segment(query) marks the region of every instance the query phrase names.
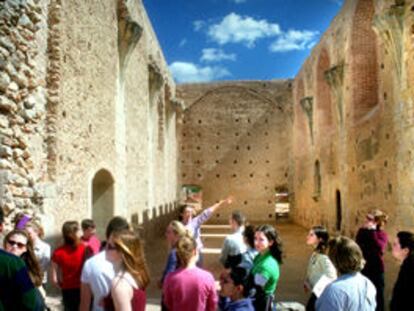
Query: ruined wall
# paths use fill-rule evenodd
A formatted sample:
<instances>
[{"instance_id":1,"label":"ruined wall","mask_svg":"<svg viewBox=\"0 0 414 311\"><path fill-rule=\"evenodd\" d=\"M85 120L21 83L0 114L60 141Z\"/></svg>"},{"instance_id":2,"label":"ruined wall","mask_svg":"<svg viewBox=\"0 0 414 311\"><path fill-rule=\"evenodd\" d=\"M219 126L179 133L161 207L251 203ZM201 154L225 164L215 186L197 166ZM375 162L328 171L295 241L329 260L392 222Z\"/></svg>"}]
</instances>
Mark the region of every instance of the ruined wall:
<instances>
[{"instance_id":1,"label":"ruined wall","mask_svg":"<svg viewBox=\"0 0 414 311\"><path fill-rule=\"evenodd\" d=\"M304 226L310 226L321 223L333 230L353 234L361 223L366 212L374 208L380 208L390 214L390 230L413 226L412 202L407 195L413 179L407 175L412 164L409 160L409 154L406 143L411 135L401 128L402 121L407 119L410 87L404 74L406 66L411 62L404 51L409 45L406 40L410 37L410 10L412 6L407 2L397 4L393 1L348 0L302 67L294 81L294 163L295 219ZM402 182L401 174L410 179ZM401 94L407 94L404 101Z\"/></svg>"},{"instance_id":2,"label":"ruined wall","mask_svg":"<svg viewBox=\"0 0 414 311\"><path fill-rule=\"evenodd\" d=\"M250 221L265 221L274 217L275 190L282 188L289 190L291 177L290 168L292 105L290 81L279 81L253 82L234 82L180 85L178 91L178 96L183 99L188 107L183 116L180 136L181 184L194 184L202 186L203 196L203 206L208 206L230 194L235 195L236 201L230 210L220 209L214 217L213 221L226 223L231 210L238 209L244 212Z\"/></svg>"},{"instance_id":3,"label":"ruined wall","mask_svg":"<svg viewBox=\"0 0 414 311\"><path fill-rule=\"evenodd\" d=\"M1 3L0 17L7 26L2 28L1 55L7 65L12 57L19 57L18 80L12 84L13 75L2 69L0 87L10 90L1 98L3 107L12 106L2 117L2 125L11 140L9 149L3 154L2 189L2 205L15 212L14 205L20 204L41 216L49 232L57 230L65 220L93 217L101 229L113 214L131 217L135 224L153 225L152 216L171 213L177 197L176 139L175 128L175 114L176 110L175 87L144 8L140 1L52 1L10 0ZM18 171L27 181L13 176L19 187L11 186L10 172ZM21 32L12 46L8 46L14 32ZM19 46L21 41L22 52L14 53L14 46ZM9 122L19 119L16 129ZM19 148L20 152L13 156L13 148ZM31 75L39 77L39 81L31 79ZM24 140L21 144L18 135Z\"/></svg>"}]
</instances>

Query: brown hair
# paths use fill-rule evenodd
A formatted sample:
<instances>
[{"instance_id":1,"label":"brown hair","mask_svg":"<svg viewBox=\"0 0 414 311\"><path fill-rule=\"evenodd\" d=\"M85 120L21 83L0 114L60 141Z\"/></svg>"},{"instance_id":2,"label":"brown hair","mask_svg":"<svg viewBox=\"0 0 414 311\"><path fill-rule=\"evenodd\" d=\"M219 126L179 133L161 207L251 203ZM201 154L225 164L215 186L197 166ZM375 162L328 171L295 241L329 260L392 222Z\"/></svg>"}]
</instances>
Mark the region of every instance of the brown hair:
<instances>
[{"instance_id":1,"label":"brown hair","mask_svg":"<svg viewBox=\"0 0 414 311\"><path fill-rule=\"evenodd\" d=\"M363 269L365 262L362 252L358 244L351 239L343 236L339 236L330 240L328 244L329 248L328 255L340 275L344 274L356 272L360 271Z\"/></svg>"},{"instance_id":2,"label":"brown hair","mask_svg":"<svg viewBox=\"0 0 414 311\"><path fill-rule=\"evenodd\" d=\"M123 268L133 276L138 285L141 289L145 289L149 283L150 280L148 267L147 267L143 249L143 244L141 240L138 235L130 231L122 231L124 232L115 233L113 238L116 249L120 252L122 260Z\"/></svg>"},{"instance_id":3,"label":"brown hair","mask_svg":"<svg viewBox=\"0 0 414 311\"><path fill-rule=\"evenodd\" d=\"M190 261L190 260L194 255L194 250L196 250L197 246L197 244L194 238L188 234L186 234L180 238L177 244L177 255L179 260L182 267L187 267Z\"/></svg>"},{"instance_id":4,"label":"brown hair","mask_svg":"<svg viewBox=\"0 0 414 311\"><path fill-rule=\"evenodd\" d=\"M44 237L44 230L40 223L34 220L31 220L26 224L25 228L31 228L38 234L39 238L43 239Z\"/></svg>"},{"instance_id":5,"label":"brown hair","mask_svg":"<svg viewBox=\"0 0 414 311\"><path fill-rule=\"evenodd\" d=\"M67 221L63 224L62 229L62 233L64 241L64 244L69 245L73 247L77 247L77 246L80 242L80 240L77 234L79 230L79 223L76 221Z\"/></svg>"},{"instance_id":6,"label":"brown hair","mask_svg":"<svg viewBox=\"0 0 414 311\"><path fill-rule=\"evenodd\" d=\"M24 230L14 229L7 234L4 240L4 248L7 242L11 237L16 235L20 235L26 238L27 242L26 247L26 252L21 255L21 257L25 263L31 280L36 287L41 286L43 278L43 273L41 270L38 260L35 255L34 250L33 242L28 233Z\"/></svg>"}]
</instances>

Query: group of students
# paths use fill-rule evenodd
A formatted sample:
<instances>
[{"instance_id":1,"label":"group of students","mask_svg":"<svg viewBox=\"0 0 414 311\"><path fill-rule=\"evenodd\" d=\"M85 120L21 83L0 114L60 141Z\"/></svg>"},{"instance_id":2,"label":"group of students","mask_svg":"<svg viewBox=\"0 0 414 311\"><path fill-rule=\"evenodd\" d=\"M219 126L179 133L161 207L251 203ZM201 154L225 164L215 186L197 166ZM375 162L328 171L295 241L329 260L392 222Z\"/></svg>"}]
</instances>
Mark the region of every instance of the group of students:
<instances>
[{"instance_id":1,"label":"group of students","mask_svg":"<svg viewBox=\"0 0 414 311\"><path fill-rule=\"evenodd\" d=\"M64 309L69 311L110 310L145 310L146 302L145 290L150 281L141 240L138 235L130 230L127 220L121 217L111 218L106 229L106 240L101 243L95 234L95 226L92 220L84 220L81 225L83 234L77 221L66 221L62 227L63 244L51 253L51 247L42 240L43 233L40 224L26 215L20 215L15 222L15 228L6 234L3 242L4 250L0 250L0 310L46 310L44 287L47 280L46 273L50 264L50 278L53 284L61 289ZM218 208L233 201L230 197L206 209L195 217L193 207L186 205L180 210L180 220L172 221L166 229L166 238L170 247L166 265L159 285L162 290L162 309L173 311L221 310L226 311L262 311L275 310L274 301L283 255L281 238L273 225L245 226L245 219L239 211L233 211L229 220L232 231L225 239L220 258L223 267L218 286L211 273L203 269L203 249L200 230L203 223L209 219ZM321 226L312 227L305 242L314 249L309 261L304 287L310 293L306 309L323 311L348 310L369 311L384 310L384 263L383 256L388 240L384 228L387 218L380 210L367 215L364 225L359 229L355 241L347 237L341 236L330 239L327 230ZM392 311L409 310L411 287L414 277L414 233L400 230L393 242L392 255L402 263L390 305ZM0 209L0 234L3 227L3 213Z\"/></svg>"}]
</instances>

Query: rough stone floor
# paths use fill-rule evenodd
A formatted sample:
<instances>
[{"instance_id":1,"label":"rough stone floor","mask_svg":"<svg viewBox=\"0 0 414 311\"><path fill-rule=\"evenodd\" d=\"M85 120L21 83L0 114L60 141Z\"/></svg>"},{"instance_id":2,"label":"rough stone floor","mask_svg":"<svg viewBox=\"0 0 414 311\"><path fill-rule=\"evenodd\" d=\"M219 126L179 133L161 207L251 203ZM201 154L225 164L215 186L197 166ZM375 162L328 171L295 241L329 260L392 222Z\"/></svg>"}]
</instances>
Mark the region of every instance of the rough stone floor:
<instances>
[{"instance_id":1,"label":"rough stone floor","mask_svg":"<svg viewBox=\"0 0 414 311\"><path fill-rule=\"evenodd\" d=\"M303 281L308 261L311 251L305 244L305 239L307 230L299 226L285 222L275 224L282 238L284 244L285 256L284 262L281 268L281 277L278 284L277 293L277 301L296 301L305 304L307 300L307 295L303 290ZM152 281L147 293L148 301L146 311L156 311L160 310L159 302L160 300L160 292L156 284L162 273L167 255L167 246L164 238L158 237L146 244L146 255L148 264L151 271L151 277ZM229 226L211 225L207 225L202 228L205 250L204 261L207 269L213 272L216 278L221 270L218 259L223 240L229 230ZM389 300L391 293L398 271L398 267L388 250L385 257L387 270L386 277L386 300ZM61 310L60 304L58 298L51 299L53 310Z\"/></svg>"}]
</instances>

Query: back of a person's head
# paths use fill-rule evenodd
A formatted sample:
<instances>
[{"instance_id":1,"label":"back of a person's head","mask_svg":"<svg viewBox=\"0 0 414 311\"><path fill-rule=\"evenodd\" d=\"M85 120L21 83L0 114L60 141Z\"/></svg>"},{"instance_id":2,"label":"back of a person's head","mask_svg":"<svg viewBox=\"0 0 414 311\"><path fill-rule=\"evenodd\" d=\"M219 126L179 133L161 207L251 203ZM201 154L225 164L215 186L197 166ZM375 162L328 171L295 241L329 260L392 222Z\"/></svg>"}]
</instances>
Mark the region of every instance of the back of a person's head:
<instances>
[{"instance_id":1,"label":"back of a person's head","mask_svg":"<svg viewBox=\"0 0 414 311\"><path fill-rule=\"evenodd\" d=\"M244 226L245 222L245 216L240 212L242 211L233 211L231 217L231 218L239 227Z\"/></svg>"},{"instance_id":2,"label":"back of a person's head","mask_svg":"<svg viewBox=\"0 0 414 311\"><path fill-rule=\"evenodd\" d=\"M402 249L407 248L409 251L408 256L413 256L414 254L414 235L412 232L406 231L401 231L397 233L397 235L400 245Z\"/></svg>"},{"instance_id":3,"label":"back of a person's head","mask_svg":"<svg viewBox=\"0 0 414 311\"><path fill-rule=\"evenodd\" d=\"M250 248L254 248L255 232L255 228L253 225L250 225L246 226L243 232L243 236L245 239L245 240L250 247Z\"/></svg>"},{"instance_id":4,"label":"back of a person's head","mask_svg":"<svg viewBox=\"0 0 414 311\"><path fill-rule=\"evenodd\" d=\"M179 260L182 267L186 267L189 263L191 259L194 255L194 251L196 250L197 246L195 239L188 234L187 234L183 236L178 240L176 249Z\"/></svg>"},{"instance_id":5,"label":"back of a person's head","mask_svg":"<svg viewBox=\"0 0 414 311\"><path fill-rule=\"evenodd\" d=\"M230 272L230 278L232 279L235 286L242 285L243 287L243 297L247 297L249 293L248 282L248 278L249 274L247 270L245 268L241 267L233 267Z\"/></svg>"},{"instance_id":6,"label":"back of a person's head","mask_svg":"<svg viewBox=\"0 0 414 311\"><path fill-rule=\"evenodd\" d=\"M79 243L78 230L79 232L79 223L76 221L67 221L63 224L62 229L62 234L65 245L69 245L74 247L78 245Z\"/></svg>"},{"instance_id":7,"label":"back of a person's head","mask_svg":"<svg viewBox=\"0 0 414 311\"><path fill-rule=\"evenodd\" d=\"M112 233L116 232L120 232L125 230L129 230L130 228L128 223L126 219L120 216L114 216L109 222L106 229L106 240L107 238L108 240Z\"/></svg>"},{"instance_id":8,"label":"back of a person's head","mask_svg":"<svg viewBox=\"0 0 414 311\"><path fill-rule=\"evenodd\" d=\"M84 219L83 221L82 219L81 226L82 230L86 230L90 228L94 228L96 227L95 222L91 219Z\"/></svg>"},{"instance_id":9,"label":"back of a person's head","mask_svg":"<svg viewBox=\"0 0 414 311\"><path fill-rule=\"evenodd\" d=\"M362 252L360 248L356 242L349 238L344 236L339 236L330 240L328 244L329 249L328 253L329 257L336 268L339 274L343 275L344 274L352 273L361 271L363 268L365 263Z\"/></svg>"},{"instance_id":10,"label":"back of a person's head","mask_svg":"<svg viewBox=\"0 0 414 311\"><path fill-rule=\"evenodd\" d=\"M143 247L143 243L139 236L135 233L129 230L122 231L113 232L113 238L115 246L121 254L122 262L123 267L132 275L138 284L139 287L144 289L148 284L150 280L149 277L149 271L147 267Z\"/></svg>"}]
</instances>

